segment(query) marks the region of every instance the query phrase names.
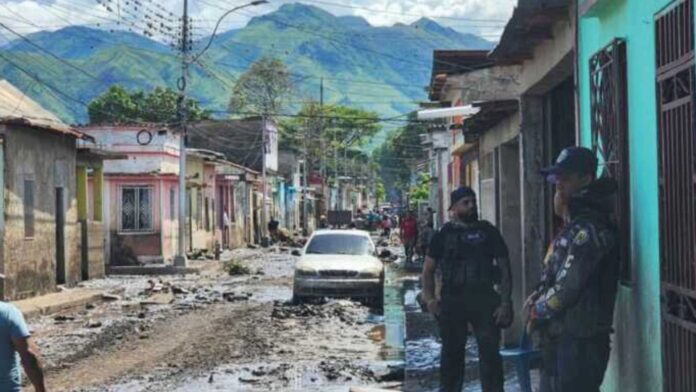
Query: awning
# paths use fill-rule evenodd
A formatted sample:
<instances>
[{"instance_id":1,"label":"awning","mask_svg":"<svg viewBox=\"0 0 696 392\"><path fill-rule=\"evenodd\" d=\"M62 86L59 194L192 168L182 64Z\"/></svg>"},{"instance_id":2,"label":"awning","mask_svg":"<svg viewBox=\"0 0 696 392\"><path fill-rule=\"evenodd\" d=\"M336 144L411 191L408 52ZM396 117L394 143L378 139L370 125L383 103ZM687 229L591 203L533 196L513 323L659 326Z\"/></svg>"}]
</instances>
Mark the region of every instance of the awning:
<instances>
[{"instance_id":1,"label":"awning","mask_svg":"<svg viewBox=\"0 0 696 392\"><path fill-rule=\"evenodd\" d=\"M474 115L480 110L470 105L465 106L459 106L447 108L430 109L422 110L417 112L417 116L419 120L423 120L438 119L454 117L460 116L461 117L467 118Z\"/></svg>"}]
</instances>

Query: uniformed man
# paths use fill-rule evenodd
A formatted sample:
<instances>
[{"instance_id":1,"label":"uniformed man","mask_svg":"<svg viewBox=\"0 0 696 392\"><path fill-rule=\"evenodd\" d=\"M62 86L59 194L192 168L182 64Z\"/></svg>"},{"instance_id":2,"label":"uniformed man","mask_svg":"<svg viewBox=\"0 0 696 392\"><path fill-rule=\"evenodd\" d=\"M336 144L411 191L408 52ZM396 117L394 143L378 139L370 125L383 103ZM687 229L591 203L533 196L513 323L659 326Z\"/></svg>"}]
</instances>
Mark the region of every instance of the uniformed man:
<instances>
[{"instance_id":1,"label":"uniformed man","mask_svg":"<svg viewBox=\"0 0 696 392\"><path fill-rule=\"evenodd\" d=\"M461 392L463 384L468 325L471 325L478 345L481 383L483 392L502 392L504 383L502 361L499 350L501 328L506 328L512 323L511 284L511 273L507 247L499 231L489 223L478 219L475 193L471 188L462 187L451 193L450 211L453 217L432 239L424 265L422 277L423 283L422 297L429 311L438 318L442 343L440 371L440 392ZM435 272L437 268L441 276L442 283L439 300L435 292ZM494 286L498 280L500 293L495 291Z\"/></svg>"},{"instance_id":2,"label":"uniformed man","mask_svg":"<svg viewBox=\"0 0 696 392\"><path fill-rule=\"evenodd\" d=\"M542 281L525 305L530 319L529 328L540 332L542 338L543 362L541 385L541 392L598 392L603 379L609 358L614 306L618 282L619 270L616 229L612 221L613 196L617 189L615 181L607 178L596 180L597 158L588 148L572 147L562 151L555 164L541 172L555 185L554 206L555 213L564 220L564 226L551 244L544 262Z\"/></svg>"}]
</instances>

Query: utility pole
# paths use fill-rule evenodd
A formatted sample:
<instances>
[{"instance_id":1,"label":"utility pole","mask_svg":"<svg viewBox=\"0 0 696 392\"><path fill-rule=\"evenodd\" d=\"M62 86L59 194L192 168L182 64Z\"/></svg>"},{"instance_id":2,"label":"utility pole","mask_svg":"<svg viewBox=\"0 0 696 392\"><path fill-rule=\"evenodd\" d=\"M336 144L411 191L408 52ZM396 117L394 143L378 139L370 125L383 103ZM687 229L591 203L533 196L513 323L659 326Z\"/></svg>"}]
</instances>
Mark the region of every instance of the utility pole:
<instances>
[{"instance_id":1,"label":"utility pole","mask_svg":"<svg viewBox=\"0 0 696 392\"><path fill-rule=\"evenodd\" d=\"M326 164L324 154L325 149L324 130L324 113L323 109L324 101L324 91L323 76L320 80L320 112L319 133L320 145L321 149L320 160L320 171L322 182L321 190L323 203L322 210L322 214L325 213L324 209L328 209L328 201L326 197L327 191L326 193L325 186L327 185L326 176L327 172L326 168Z\"/></svg>"},{"instance_id":2,"label":"utility pole","mask_svg":"<svg viewBox=\"0 0 696 392\"><path fill-rule=\"evenodd\" d=\"M334 154L335 176L336 200L336 204L335 209L336 211L340 210L341 193L340 192L339 168L338 163L338 151L337 134L336 136L337 131L334 131Z\"/></svg>"},{"instance_id":3,"label":"utility pole","mask_svg":"<svg viewBox=\"0 0 696 392\"><path fill-rule=\"evenodd\" d=\"M308 185L309 183L308 178L309 174L308 163L309 159L308 148L309 135L305 135L303 142L303 175L302 179L303 181L302 188L303 186L302 210L302 214L303 218L302 221L303 235L305 236L309 235L308 215ZM310 124L305 119L305 129L308 133L311 132Z\"/></svg>"},{"instance_id":4,"label":"utility pole","mask_svg":"<svg viewBox=\"0 0 696 392\"><path fill-rule=\"evenodd\" d=\"M186 173L186 156L187 122L187 106L186 102L187 88L187 84L189 46L189 29L188 6L188 0L183 0L183 10L181 44L181 68L182 74L178 84L179 91L180 95L177 104L177 114L179 119L180 131L179 172L179 209L178 213L179 227L179 238L177 252L173 262L175 266L186 267L187 262L186 255Z\"/></svg>"},{"instance_id":5,"label":"utility pole","mask_svg":"<svg viewBox=\"0 0 696 392\"><path fill-rule=\"evenodd\" d=\"M263 115L261 120L262 134L262 209L261 227L262 239L261 241L263 246L266 246L268 242L267 225L268 220L267 201L267 181L266 158L268 147L266 120L266 115Z\"/></svg>"},{"instance_id":6,"label":"utility pole","mask_svg":"<svg viewBox=\"0 0 696 392\"><path fill-rule=\"evenodd\" d=\"M267 0L255 0L249 3L238 6L228 11L221 16L218 21L206 47L194 57L190 57L191 43L188 9L188 0L183 0L183 9L181 39L181 76L178 81L179 96L177 103L177 115L181 132L180 131L179 170L179 203L178 216L179 224L178 228L179 238L177 252L173 261L174 265L185 267L187 263L186 254L186 203L187 199L186 194L186 171L187 122L188 118L187 107L187 80L189 65L199 59L211 46L221 22L228 15L240 9L252 6L256 6L266 4Z\"/></svg>"}]
</instances>

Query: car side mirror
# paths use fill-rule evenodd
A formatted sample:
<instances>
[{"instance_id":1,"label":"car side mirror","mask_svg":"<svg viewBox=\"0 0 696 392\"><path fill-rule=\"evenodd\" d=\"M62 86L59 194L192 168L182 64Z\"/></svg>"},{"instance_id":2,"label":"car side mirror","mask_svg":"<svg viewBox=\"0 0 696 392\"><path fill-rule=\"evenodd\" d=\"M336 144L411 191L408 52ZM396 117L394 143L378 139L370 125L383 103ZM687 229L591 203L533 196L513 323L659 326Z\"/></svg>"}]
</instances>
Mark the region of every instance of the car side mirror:
<instances>
[{"instance_id":1,"label":"car side mirror","mask_svg":"<svg viewBox=\"0 0 696 392\"><path fill-rule=\"evenodd\" d=\"M379 258L388 258L392 256L392 252L387 249L382 249L379 254Z\"/></svg>"},{"instance_id":2,"label":"car side mirror","mask_svg":"<svg viewBox=\"0 0 696 392\"><path fill-rule=\"evenodd\" d=\"M291 255L294 256L301 256L301 254L300 250L296 249L295 249L291 251Z\"/></svg>"}]
</instances>

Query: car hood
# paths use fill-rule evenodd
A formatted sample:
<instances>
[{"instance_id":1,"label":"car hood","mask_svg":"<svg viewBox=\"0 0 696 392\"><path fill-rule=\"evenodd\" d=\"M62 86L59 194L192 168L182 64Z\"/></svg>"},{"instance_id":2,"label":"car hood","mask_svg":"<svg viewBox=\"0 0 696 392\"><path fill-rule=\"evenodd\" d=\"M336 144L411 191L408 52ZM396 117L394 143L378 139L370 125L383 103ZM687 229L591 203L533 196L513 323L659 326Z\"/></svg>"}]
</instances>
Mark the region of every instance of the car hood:
<instances>
[{"instance_id":1,"label":"car hood","mask_svg":"<svg viewBox=\"0 0 696 392\"><path fill-rule=\"evenodd\" d=\"M366 255L361 256L347 255L308 254L305 254L296 265L296 268L309 268L317 270L352 270L359 271L372 268L383 268L382 262L374 256Z\"/></svg>"}]
</instances>

